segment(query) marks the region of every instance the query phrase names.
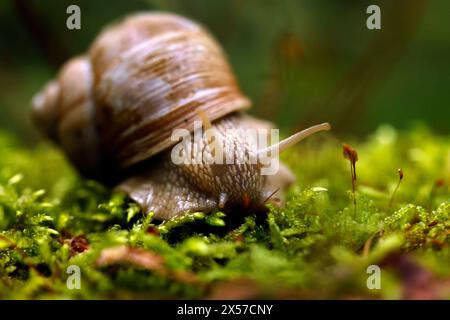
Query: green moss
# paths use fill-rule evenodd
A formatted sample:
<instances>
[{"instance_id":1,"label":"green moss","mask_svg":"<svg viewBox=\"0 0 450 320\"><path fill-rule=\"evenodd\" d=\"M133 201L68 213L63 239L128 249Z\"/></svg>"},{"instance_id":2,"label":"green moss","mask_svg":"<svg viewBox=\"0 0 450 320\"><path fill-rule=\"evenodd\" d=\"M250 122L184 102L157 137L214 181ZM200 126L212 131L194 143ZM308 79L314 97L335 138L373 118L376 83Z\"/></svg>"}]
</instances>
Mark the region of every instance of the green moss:
<instances>
[{"instance_id":1,"label":"green moss","mask_svg":"<svg viewBox=\"0 0 450 320\"><path fill-rule=\"evenodd\" d=\"M0 134L0 298L191 298L216 297L225 283L229 292L238 291L243 282L248 290L253 290L249 297L339 298L356 297L402 298L408 285L399 273L400 268L395 263L383 269L381 290L368 290L366 267L372 264L389 265L387 261L393 254L406 253L422 268L437 278L450 278L450 141L420 127L406 133L397 133L392 127L383 126L364 142L349 141L358 150L356 211L354 207L348 163L342 156L342 143L331 136L312 139L283 155L283 159L296 173L299 182L288 192L286 205L280 208L271 207L269 213L256 215L250 212L246 217L230 218L219 212L211 214L196 213L159 224L152 219L152 214L144 215L135 204L123 194L111 192L95 182L81 179L54 147L44 144L32 149L26 148L5 133ZM75 264L81 268L81 289L68 289L66 268ZM120 255L108 263L99 263L105 249L124 247L140 249ZM388 202L398 181L397 170L401 166L405 175L391 207ZM444 178L444 184L435 182Z\"/></svg>"}]
</instances>

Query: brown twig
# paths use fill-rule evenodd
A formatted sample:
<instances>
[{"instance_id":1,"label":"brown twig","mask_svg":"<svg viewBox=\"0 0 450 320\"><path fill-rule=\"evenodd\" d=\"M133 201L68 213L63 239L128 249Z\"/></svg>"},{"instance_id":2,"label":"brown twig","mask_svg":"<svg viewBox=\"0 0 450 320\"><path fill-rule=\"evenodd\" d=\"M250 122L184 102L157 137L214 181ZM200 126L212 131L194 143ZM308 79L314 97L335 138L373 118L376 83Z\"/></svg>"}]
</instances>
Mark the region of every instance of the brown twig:
<instances>
[{"instance_id":1,"label":"brown twig","mask_svg":"<svg viewBox=\"0 0 450 320\"><path fill-rule=\"evenodd\" d=\"M309 107L310 112L304 117L300 126L313 122L320 121L325 113L328 119L332 119L337 132L354 132L362 129L360 125L365 114L368 100L376 85L383 81L389 75L405 53L416 35L423 17L426 12L427 0L410 1L406 0L398 0L383 4L382 30L368 32L367 35L373 35L367 46L347 73L336 85L323 100ZM354 126L347 126L350 121Z\"/></svg>"}]
</instances>

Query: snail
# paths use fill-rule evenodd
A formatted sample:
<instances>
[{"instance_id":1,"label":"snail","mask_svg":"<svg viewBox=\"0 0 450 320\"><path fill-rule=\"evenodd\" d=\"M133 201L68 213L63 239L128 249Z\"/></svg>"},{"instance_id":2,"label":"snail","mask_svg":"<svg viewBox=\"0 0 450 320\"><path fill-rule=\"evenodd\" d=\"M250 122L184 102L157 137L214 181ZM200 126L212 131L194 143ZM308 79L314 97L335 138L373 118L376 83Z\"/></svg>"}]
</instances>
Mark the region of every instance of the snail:
<instances>
[{"instance_id":1,"label":"snail","mask_svg":"<svg viewBox=\"0 0 450 320\"><path fill-rule=\"evenodd\" d=\"M228 212L238 208L262 208L269 197L275 193L279 196L285 188L294 182L294 176L287 167L280 163L276 175L261 175L262 163L200 164L175 164L171 159L172 148L177 142L170 138L175 129L183 129L193 135L195 120L202 120L203 126L212 128L216 135L215 145L222 147L225 155L241 158L250 152L248 144L230 130L234 128L269 129L273 126L268 122L246 115L244 111L250 107L250 100L241 93L234 75L221 47L204 27L186 18L169 13L154 12L131 15L105 28L91 45L86 54L72 58L62 67L56 79L49 82L32 100L33 119L43 133L61 147L69 159L82 175L102 182L126 193L137 202L144 212L153 212L156 219L165 220L187 213L221 211ZM282 151L315 132L330 129L329 124L324 123L302 131L265 149ZM210 138L201 138L200 149L204 156L211 156Z\"/></svg>"}]
</instances>

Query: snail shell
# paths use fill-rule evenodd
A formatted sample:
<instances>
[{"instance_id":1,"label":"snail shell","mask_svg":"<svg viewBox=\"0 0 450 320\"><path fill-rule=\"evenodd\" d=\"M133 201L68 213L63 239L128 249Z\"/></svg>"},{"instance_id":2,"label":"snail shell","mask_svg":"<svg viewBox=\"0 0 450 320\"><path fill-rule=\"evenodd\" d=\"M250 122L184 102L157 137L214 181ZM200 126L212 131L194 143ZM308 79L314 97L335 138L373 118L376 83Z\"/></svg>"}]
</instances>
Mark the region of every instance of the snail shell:
<instances>
[{"instance_id":1,"label":"snail shell","mask_svg":"<svg viewBox=\"0 0 450 320\"><path fill-rule=\"evenodd\" d=\"M46 86L33 100L34 117L38 125L65 150L72 162L87 176L97 178L106 177L115 170L129 167L167 149L175 143L169 138L175 128L192 130L194 119L198 119L198 111L203 110L212 122L231 113L249 108L251 102L241 93L229 64L220 46L206 30L196 23L176 15L164 13L144 13L131 16L118 23L108 27L98 36L85 56L73 58L63 67L57 79Z\"/></svg>"},{"instance_id":2,"label":"snail shell","mask_svg":"<svg viewBox=\"0 0 450 320\"><path fill-rule=\"evenodd\" d=\"M270 129L270 124L238 112L250 108L250 102L240 91L233 73L221 48L209 33L196 23L177 15L162 13L146 13L131 16L116 24L107 27L96 39L86 54L69 60L62 68L57 78L46 85L33 99L33 115L38 126L61 147L83 175L115 185L136 201L145 212L153 211L158 219L168 219L188 212L222 210L229 211L242 205L247 209L264 207L268 198L281 196L280 191L295 180L293 174L280 163L278 173L271 176L261 175L262 162L252 163L174 165L170 157L171 146L177 143L170 138L175 129L194 130L194 120L198 120L200 114L206 117L208 125L218 134L216 142L231 159L242 159L253 151L242 137L231 132L234 128ZM256 154L272 150L284 150L312 133L329 129L329 124L321 124L302 131L272 146L257 150ZM193 157L200 154L204 159L212 157L208 139L202 138L197 154L186 153Z\"/></svg>"}]
</instances>

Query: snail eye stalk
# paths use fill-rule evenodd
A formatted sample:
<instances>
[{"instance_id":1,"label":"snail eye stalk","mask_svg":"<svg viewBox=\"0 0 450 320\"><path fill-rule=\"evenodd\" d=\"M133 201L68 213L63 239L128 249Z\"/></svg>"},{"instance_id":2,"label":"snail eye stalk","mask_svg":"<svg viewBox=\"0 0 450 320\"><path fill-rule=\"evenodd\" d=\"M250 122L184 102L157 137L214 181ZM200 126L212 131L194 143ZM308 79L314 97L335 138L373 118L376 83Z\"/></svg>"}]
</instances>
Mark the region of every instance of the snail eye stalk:
<instances>
[{"instance_id":1,"label":"snail eye stalk","mask_svg":"<svg viewBox=\"0 0 450 320\"><path fill-rule=\"evenodd\" d=\"M315 133L322 131L328 131L331 129L331 125L328 123L323 123L308 128L296 133L274 145L259 150L258 153L263 155L272 154L272 152L276 152L278 148L278 151L280 154L289 148Z\"/></svg>"}]
</instances>

